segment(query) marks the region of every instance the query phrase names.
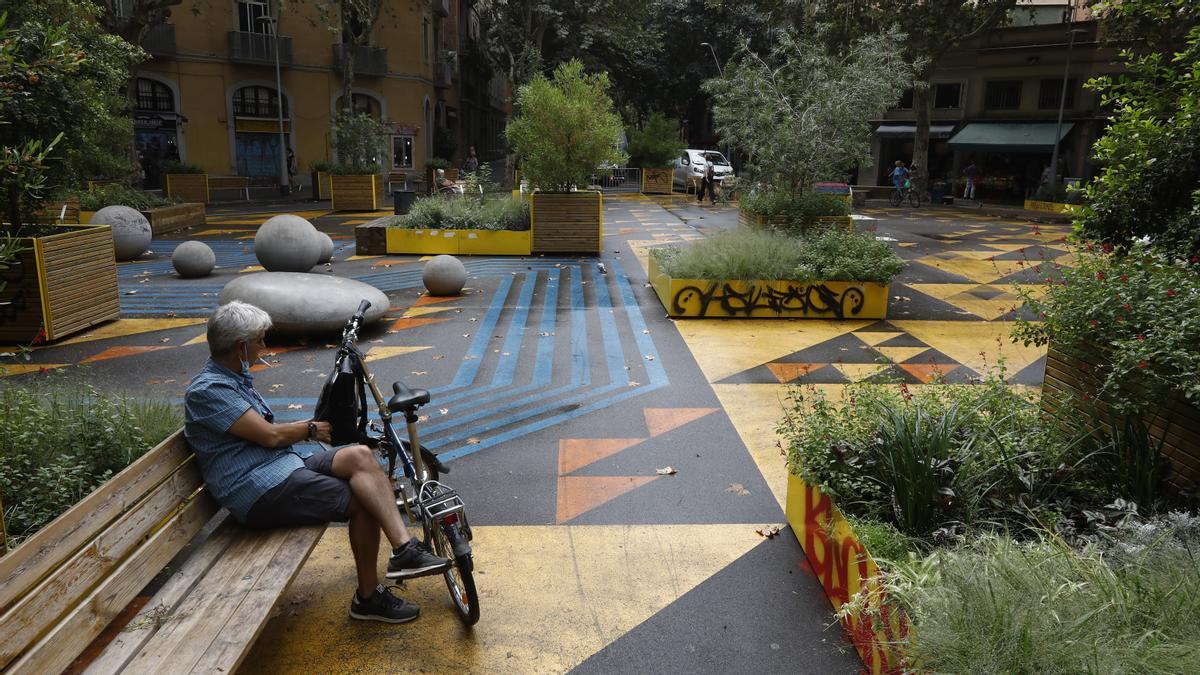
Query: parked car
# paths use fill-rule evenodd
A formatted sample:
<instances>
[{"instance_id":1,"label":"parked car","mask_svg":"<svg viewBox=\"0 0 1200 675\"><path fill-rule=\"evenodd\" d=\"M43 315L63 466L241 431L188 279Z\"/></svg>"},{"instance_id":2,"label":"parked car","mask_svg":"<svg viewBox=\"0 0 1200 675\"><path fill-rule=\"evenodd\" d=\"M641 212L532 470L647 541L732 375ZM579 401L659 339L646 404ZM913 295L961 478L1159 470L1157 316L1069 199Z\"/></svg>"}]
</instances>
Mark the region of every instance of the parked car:
<instances>
[{"instance_id":1,"label":"parked car","mask_svg":"<svg viewBox=\"0 0 1200 675\"><path fill-rule=\"evenodd\" d=\"M714 179L719 182L726 178L735 176L733 169L728 160L719 151L694 149L685 149L674 163L673 182L676 187L684 187L692 180L698 181L703 176L705 164L710 160L714 166Z\"/></svg>"}]
</instances>

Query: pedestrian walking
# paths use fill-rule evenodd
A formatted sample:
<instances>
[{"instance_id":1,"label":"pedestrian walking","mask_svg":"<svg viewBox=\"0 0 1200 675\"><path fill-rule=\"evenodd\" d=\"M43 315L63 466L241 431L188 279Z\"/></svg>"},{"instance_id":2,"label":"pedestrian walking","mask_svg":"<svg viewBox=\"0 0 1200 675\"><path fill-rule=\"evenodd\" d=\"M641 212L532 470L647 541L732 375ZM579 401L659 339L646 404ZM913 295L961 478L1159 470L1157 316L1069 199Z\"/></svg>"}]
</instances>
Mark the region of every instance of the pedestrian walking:
<instances>
[{"instance_id":1,"label":"pedestrian walking","mask_svg":"<svg viewBox=\"0 0 1200 675\"><path fill-rule=\"evenodd\" d=\"M476 155L476 151L474 146L470 146L468 156L463 166L464 173L473 173L479 169L479 161Z\"/></svg>"},{"instance_id":2,"label":"pedestrian walking","mask_svg":"<svg viewBox=\"0 0 1200 675\"><path fill-rule=\"evenodd\" d=\"M702 203L706 192L708 193L711 204L715 205L716 201L716 194L714 185L715 173L715 169L711 160L707 160L705 166L704 171L702 175L701 186L697 196L697 203Z\"/></svg>"},{"instance_id":3,"label":"pedestrian walking","mask_svg":"<svg viewBox=\"0 0 1200 675\"><path fill-rule=\"evenodd\" d=\"M963 199L975 199L977 184L982 171L972 162L962 172L966 179L966 184L964 188Z\"/></svg>"}]
</instances>

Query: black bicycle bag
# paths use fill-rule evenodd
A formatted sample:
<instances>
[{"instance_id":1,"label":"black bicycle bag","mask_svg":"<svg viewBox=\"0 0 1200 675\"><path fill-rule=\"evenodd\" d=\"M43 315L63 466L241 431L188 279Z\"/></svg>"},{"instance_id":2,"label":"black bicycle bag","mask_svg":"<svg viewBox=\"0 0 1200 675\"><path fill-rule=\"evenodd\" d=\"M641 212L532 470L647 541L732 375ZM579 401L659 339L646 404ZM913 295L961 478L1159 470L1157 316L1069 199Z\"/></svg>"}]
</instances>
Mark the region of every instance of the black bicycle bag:
<instances>
[{"instance_id":1,"label":"black bicycle bag","mask_svg":"<svg viewBox=\"0 0 1200 675\"><path fill-rule=\"evenodd\" d=\"M349 359L344 359L337 370L328 377L324 384L314 412L314 419L331 423L332 428L332 446L338 446L363 442L367 434L368 417L364 373Z\"/></svg>"}]
</instances>

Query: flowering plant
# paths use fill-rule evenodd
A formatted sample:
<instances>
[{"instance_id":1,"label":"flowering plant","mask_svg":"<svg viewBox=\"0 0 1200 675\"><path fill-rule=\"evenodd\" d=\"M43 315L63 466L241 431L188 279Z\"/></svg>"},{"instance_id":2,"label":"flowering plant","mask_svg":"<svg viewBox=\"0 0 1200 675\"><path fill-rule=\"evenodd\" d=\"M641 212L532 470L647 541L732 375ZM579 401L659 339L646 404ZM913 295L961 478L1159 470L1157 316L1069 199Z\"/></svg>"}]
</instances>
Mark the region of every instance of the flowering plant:
<instances>
[{"instance_id":1,"label":"flowering plant","mask_svg":"<svg viewBox=\"0 0 1200 675\"><path fill-rule=\"evenodd\" d=\"M1102 394L1124 412L1142 411L1154 404L1160 395L1172 391L1181 393L1194 404L1200 403L1200 299L1200 259L1172 260L1151 250L1148 245L1136 243L1122 255L1113 254L1107 245L1085 244L1076 250L1074 266L1066 268L1040 299L1023 291L1026 308L1040 321L1019 320L1012 336L1027 345L1053 343L1058 347L1077 356L1089 356L1099 351L1108 355L1109 369L1103 376Z\"/></svg>"}]
</instances>

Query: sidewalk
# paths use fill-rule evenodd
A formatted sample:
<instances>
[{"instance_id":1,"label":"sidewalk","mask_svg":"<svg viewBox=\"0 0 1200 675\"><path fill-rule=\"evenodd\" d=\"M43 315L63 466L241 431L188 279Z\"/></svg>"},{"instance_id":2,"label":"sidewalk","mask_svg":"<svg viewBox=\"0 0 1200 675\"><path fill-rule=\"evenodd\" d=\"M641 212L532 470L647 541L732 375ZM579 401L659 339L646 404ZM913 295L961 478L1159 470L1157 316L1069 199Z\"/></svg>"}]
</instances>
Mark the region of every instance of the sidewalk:
<instances>
[{"instance_id":1,"label":"sidewalk","mask_svg":"<svg viewBox=\"0 0 1200 675\"><path fill-rule=\"evenodd\" d=\"M1068 214L1058 214L1042 211L1027 210L1016 206L999 204L984 204L978 208L972 201L947 205L922 204L920 208L925 209L954 211L955 212L986 215L1004 219L1011 219L1042 223L1072 223L1072 216ZM885 199L867 199L865 207L879 208L890 207L890 202Z\"/></svg>"}]
</instances>

